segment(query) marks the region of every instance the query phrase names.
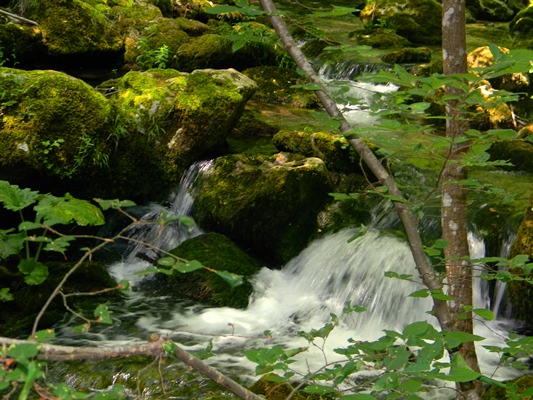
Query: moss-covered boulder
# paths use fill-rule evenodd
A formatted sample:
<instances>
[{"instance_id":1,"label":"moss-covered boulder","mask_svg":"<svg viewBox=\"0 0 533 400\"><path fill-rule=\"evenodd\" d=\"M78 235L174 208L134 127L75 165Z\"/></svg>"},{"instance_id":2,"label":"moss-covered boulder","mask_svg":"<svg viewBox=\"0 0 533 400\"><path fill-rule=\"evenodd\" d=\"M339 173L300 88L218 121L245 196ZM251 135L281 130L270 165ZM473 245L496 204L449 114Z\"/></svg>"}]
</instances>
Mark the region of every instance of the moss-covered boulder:
<instances>
[{"instance_id":1,"label":"moss-covered boulder","mask_svg":"<svg viewBox=\"0 0 533 400\"><path fill-rule=\"evenodd\" d=\"M399 64L406 63L410 64L415 63L427 63L431 61L431 49L424 47L418 48L407 48L395 51L387 54L382 57L383 62L393 64Z\"/></svg>"},{"instance_id":2,"label":"moss-covered boulder","mask_svg":"<svg viewBox=\"0 0 533 400\"><path fill-rule=\"evenodd\" d=\"M512 306L513 314L516 318L526 321L531 326L533 326L533 285L524 281L510 281L507 293ZM526 254L533 260L533 194L525 213L525 217L518 230L516 238L511 247L510 256L512 258L519 254ZM515 271L511 271L523 277L523 271Z\"/></svg>"},{"instance_id":3,"label":"moss-covered boulder","mask_svg":"<svg viewBox=\"0 0 533 400\"><path fill-rule=\"evenodd\" d=\"M2 51L2 62L4 67L12 67L16 65L20 65L29 66L42 59L44 54L46 54L46 49L43 43L41 30L36 27L30 27L22 26L12 23L2 23L0 26L0 48Z\"/></svg>"},{"instance_id":4,"label":"moss-covered boulder","mask_svg":"<svg viewBox=\"0 0 533 400\"><path fill-rule=\"evenodd\" d=\"M126 69L133 70L156 68L165 68L171 65L173 56L181 45L185 43L189 40L189 36L181 29L181 25L177 20L165 18L159 18L149 22L142 31L130 30L125 42L125 51L124 60Z\"/></svg>"},{"instance_id":5,"label":"moss-covered boulder","mask_svg":"<svg viewBox=\"0 0 533 400\"><path fill-rule=\"evenodd\" d=\"M154 5L142 2L134 2L130 5L115 5L105 13L109 19L124 37L131 31L141 31L151 22L163 18L163 16L160 9Z\"/></svg>"},{"instance_id":6,"label":"moss-covered boulder","mask_svg":"<svg viewBox=\"0 0 533 400\"><path fill-rule=\"evenodd\" d=\"M522 37L533 38L533 4L531 4L527 7L516 14L512 20L509 25L509 29L512 34L516 34Z\"/></svg>"},{"instance_id":7,"label":"moss-covered boulder","mask_svg":"<svg viewBox=\"0 0 533 400\"><path fill-rule=\"evenodd\" d=\"M195 219L201 227L225 234L241 246L252 251L258 258L278 264L285 263L307 246L309 240L317 231L317 215L328 200L328 193L331 189L330 176L325 164L320 159L295 157L282 152L272 157L256 156L230 155L216 159L214 166L198 183L198 192L193 212Z\"/></svg>"},{"instance_id":8,"label":"moss-covered boulder","mask_svg":"<svg viewBox=\"0 0 533 400\"><path fill-rule=\"evenodd\" d=\"M506 1L498 0L466 0L466 6L475 19L489 21L510 21L515 13L512 7Z\"/></svg>"},{"instance_id":9,"label":"moss-covered boulder","mask_svg":"<svg viewBox=\"0 0 533 400\"><path fill-rule=\"evenodd\" d=\"M363 23L380 24L385 24L389 27L395 29L398 34L404 37L413 43L426 44L439 44L442 40L441 28L442 10L441 4L435 0L375 0L377 1L368 2L365 8L361 11L360 16Z\"/></svg>"},{"instance_id":10,"label":"moss-covered boulder","mask_svg":"<svg viewBox=\"0 0 533 400\"><path fill-rule=\"evenodd\" d=\"M209 68L232 68L242 71L248 68L261 65L276 65L278 60L282 55L281 50L274 46L275 38L271 29L259 23L252 23L245 26L235 26L223 25L216 31L194 38L180 47L175 55L172 67L182 71L189 72L196 69ZM238 35L257 35L272 36L273 41L268 40L249 42L235 51L231 48L236 42L228 40L228 36L236 37Z\"/></svg>"},{"instance_id":11,"label":"moss-covered boulder","mask_svg":"<svg viewBox=\"0 0 533 400\"><path fill-rule=\"evenodd\" d=\"M198 260L206 267L219 271L223 271L242 276L243 284L233 288L217 274L204 269L184 274L168 276L161 274L156 278L163 281L170 286L172 292L180 294L213 306L225 306L237 308L245 308L254 289L248 280L262 268L260 263L248 255L229 239L222 234L211 232L187 240L169 252L185 260Z\"/></svg>"},{"instance_id":12,"label":"moss-covered boulder","mask_svg":"<svg viewBox=\"0 0 533 400\"><path fill-rule=\"evenodd\" d=\"M491 156L491 160L505 160L509 161L514 165L509 169L533 172L533 144L529 142L519 139L516 140L498 141L493 144L489 150Z\"/></svg>"},{"instance_id":13,"label":"moss-covered boulder","mask_svg":"<svg viewBox=\"0 0 533 400\"><path fill-rule=\"evenodd\" d=\"M526 396L521 393L533 387L533 376L529 375L525 375L508 382L504 383L510 383L515 386L518 390L512 392L508 392L505 388L499 386L493 385L488 387L484 392L482 396L482 400L510 400L516 397L517 393L522 394L519 398L523 400L532 400L533 398L532 396Z\"/></svg>"},{"instance_id":14,"label":"moss-covered boulder","mask_svg":"<svg viewBox=\"0 0 533 400\"><path fill-rule=\"evenodd\" d=\"M27 17L38 22L42 33L43 41L50 55L59 56L81 57L85 65L95 62L102 63L115 57L121 57L123 52L123 40L118 29L116 29L104 13L109 8L104 4L94 5L81 0L45 0L47 1L31 2L26 14Z\"/></svg>"},{"instance_id":15,"label":"moss-covered boulder","mask_svg":"<svg viewBox=\"0 0 533 400\"><path fill-rule=\"evenodd\" d=\"M17 184L47 191L52 190L38 176L56 177L55 179L69 179L91 170L92 171L102 168L110 151L105 142L109 134L111 118L111 106L104 96L82 81L59 72L51 71L27 71L5 68L0 68L0 93L2 113L0 115L0 135L2 142L0 149L0 178Z\"/></svg>"},{"instance_id":16,"label":"moss-covered boulder","mask_svg":"<svg viewBox=\"0 0 533 400\"><path fill-rule=\"evenodd\" d=\"M320 102L313 91L307 90L301 88L295 89L290 86L306 84L306 80L301 77L296 71L274 66L261 66L247 69L242 72L258 84L258 89L254 95L253 99L275 104L288 105L294 107L309 108L316 107Z\"/></svg>"},{"instance_id":17,"label":"moss-covered boulder","mask_svg":"<svg viewBox=\"0 0 533 400\"><path fill-rule=\"evenodd\" d=\"M267 400L283 400L292 394L294 388L287 383L283 382L279 382L279 379L276 380L268 378L276 377L279 378L276 374L268 374L263 376L250 387L249 390L254 393L258 395L262 396ZM291 397L296 400L304 400L310 396L308 395L304 397L301 393L297 393Z\"/></svg>"},{"instance_id":18,"label":"moss-covered boulder","mask_svg":"<svg viewBox=\"0 0 533 400\"><path fill-rule=\"evenodd\" d=\"M360 45L370 46L374 48L381 48L385 49L390 48L399 48L410 45L410 42L404 37L399 35L392 30L388 29L379 29L372 32L358 33L360 34L354 33L357 39L357 43Z\"/></svg>"},{"instance_id":19,"label":"moss-covered boulder","mask_svg":"<svg viewBox=\"0 0 533 400\"><path fill-rule=\"evenodd\" d=\"M119 79L106 82L103 86L114 92L109 98L116 113L110 140L116 143L116 153L109 161L110 173L108 179L110 192L108 197L126 193L140 199L156 198L165 194L176 184L187 167L215 146L222 144L239 119L246 102L252 95L256 87L255 83L235 70L197 70L189 74L170 69L154 69L143 72L131 71Z\"/></svg>"}]
</instances>

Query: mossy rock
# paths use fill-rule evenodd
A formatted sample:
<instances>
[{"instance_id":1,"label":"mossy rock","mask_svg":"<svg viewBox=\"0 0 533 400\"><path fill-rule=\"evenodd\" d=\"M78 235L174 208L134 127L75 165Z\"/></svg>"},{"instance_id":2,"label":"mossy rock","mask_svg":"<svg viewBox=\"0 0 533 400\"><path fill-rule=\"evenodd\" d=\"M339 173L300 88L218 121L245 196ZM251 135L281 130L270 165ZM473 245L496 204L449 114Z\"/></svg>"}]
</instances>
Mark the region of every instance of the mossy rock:
<instances>
[{"instance_id":1,"label":"mossy rock","mask_svg":"<svg viewBox=\"0 0 533 400\"><path fill-rule=\"evenodd\" d=\"M123 54L123 40L119 32L106 17L103 12L87 2L80 0L47 0L32 3L27 12L27 17L38 22L42 33L44 43L50 55L55 56L72 56L103 54L109 55L114 54ZM91 58L84 58L85 64L91 63Z\"/></svg>"},{"instance_id":2,"label":"mossy rock","mask_svg":"<svg viewBox=\"0 0 533 400\"><path fill-rule=\"evenodd\" d=\"M513 313L514 317L524 321L530 325L528 326L533 326L533 285L524 281L511 281L508 285L507 294L512 305ZM519 254L526 254L533 260L533 194L530 199L530 203L526 210L525 217L518 230L516 238L511 247L510 258L512 258ZM516 274L523 275L523 271L510 271Z\"/></svg>"},{"instance_id":3,"label":"mossy rock","mask_svg":"<svg viewBox=\"0 0 533 400\"><path fill-rule=\"evenodd\" d=\"M164 18L159 8L151 4L140 2L135 2L130 6L113 6L107 13L108 17L123 36L125 36L131 31L141 31L152 21Z\"/></svg>"},{"instance_id":4,"label":"mossy rock","mask_svg":"<svg viewBox=\"0 0 533 400\"><path fill-rule=\"evenodd\" d=\"M533 4L531 4L527 7L516 14L512 20L509 25L509 29L511 34L517 34L522 37L533 38Z\"/></svg>"},{"instance_id":5,"label":"mossy rock","mask_svg":"<svg viewBox=\"0 0 533 400\"><path fill-rule=\"evenodd\" d=\"M207 270L199 270L177 276L158 275L157 279L165 281L171 288L172 292L176 292L206 304L221 307L245 308L249 302L249 298L254 289L248 280L262 268L260 263L245 253L234 243L222 234L211 232L187 240L169 252L174 255L187 260L198 260L206 267L219 271L224 271L242 276L244 281L242 285L233 288L217 274Z\"/></svg>"},{"instance_id":6,"label":"mossy rock","mask_svg":"<svg viewBox=\"0 0 533 400\"><path fill-rule=\"evenodd\" d=\"M482 396L482 400L510 400L516 398L516 394L514 393L512 394L507 392L506 389L494 385L485 390ZM524 391L533 387L533 376L529 375L525 375L506 383L511 383L515 384L518 388L517 393L523 393ZM521 396L520 399L525 400L532 400L533 398L532 396Z\"/></svg>"},{"instance_id":7,"label":"mossy rock","mask_svg":"<svg viewBox=\"0 0 533 400\"><path fill-rule=\"evenodd\" d=\"M276 65L277 61L282 55L281 51L268 42L252 42L248 43L234 52L232 49L233 43L224 36L239 34L243 32L234 31L230 28L225 28L221 30L224 34L210 33L194 38L180 47L175 55L174 62L171 66L181 71L189 72L196 69L209 68L223 69L228 68L232 68L242 71L248 68L260 65ZM255 23L256 29L266 29L262 24Z\"/></svg>"},{"instance_id":8,"label":"mossy rock","mask_svg":"<svg viewBox=\"0 0 533 400\"><path fill-rule=\"evenodd\" d=\"M435 0L379 0L368 3L360 13L360 17L363 23L372 23L376 25L385 22L389 28L395 29L397 34L404 37L412 43L427 44L439 44L442 40L441 26L442 22L442 7L440 3Z\"/></svg>"},{"instance_id":9,"label":"mossy rock","mask_svg":"<svg viewBox=\"0 0 533 400\"><path fill-rule=\"evenodd\" d=\"M509 161L514 165L508 169L519 170L529 172L533 172L533 144L519 139L516 140L502 141L498 141L492 144L492 145L488 152L491 156L491 160L504 160Z\"/></svg>"},{"instance_id":10,"label":"mossy rock","mask_svg":"<svg viewBox=\"0 0 533 400\"><path fill-rule=\"evenodd\" d=\"M278 377L274 374L268 374L263 376L249 388L250 391L258 395L263 396L267 400L284 400L293 392L293 387L286 383L281 382L277 382L273 380L268 379ZM297 400L304 400L308 398L303 396L299 393L297 393L291 398Z\"/></svg>"},{"instance_id":11,"label":"mossy rock","mask_svg":"<svg viewBox=\"0 0 533 400\"><path fill-rule=\"evenodd\" d=\"M387 54L382 57L383 62L393 64L402 64L406 63L410 64L415 63L427 63L431 61L431 49L424 47L418 48L407 48L392 52Z\"/></svg>"},{"instance_id":12,"label":"mossy rock","mask_svg":"<svg viewBox=\"0 0 533 400\"><path fill-rule=\"evenodd\" d=\"M357 34L357 44L362 45L370 46L374 48L380 48L384 49L389 48L397 48L410 45L410 42L404 37L399 35L391 30L379 29L373 32Z\"/></svg>"},{"instance_id":13,"label":"mossy rock","mask_svg":"<svg viewBox=\"0 0 533 400\"><path fill-rule=\"evenodd\" d=\"M128 34L125 43L125 49L124 60L127 69L134 70L155 68L159 67L164 68L171 65L173 56L181 45L189 41L189 36L182 30L179 22L173 19L163 18L159 18L149 22L145 28L139 33L133 30Z\"/></svg>"},{"instance_id":14,"label":"mossy rock","mask_svg":"<svg viewBox=\"0 0 533 400\"><path fill-rule=\"evenodd\" d=\"M12 23L0 24L0 49L2 49L2 61L4 67L12 67L16 65L25 67L30 66L41 60L46 53L46 48L42 41L42 32L38 29L22 26Z\"/></svg>"},{"instance_id":15,"label":"mossy rock","mask_svg":"<svg viewBox=\"0 0 533 400\"><path fill-rule=\"evenodd\" d=\"M466 6L472 13L473 17L478 20L491 21L509 21L513 18L514 10L505 2L501 0L466 0Z\"/></svg>"},{"instance_id":16,"label":"mossy rock","mask_svg":"<svg viewBox=\"0 0 533 400\"><path fill-rule=\"evenodd\" d=\"M323 160L329 170L344 173L352 173L357 172L363 174L360 157L349 144L345 137L340 134L327 132L295 131L279 131L273 138L274 145L281 151L285 151L300 154L306 157L317 157ZM367 141L365 141L374 153L377 151L378 147ZM371 172L365 170L365 174Z\"/></svg>"},{"instance_id":17,"label":"mossy rock","mask_svg":"<svg viewBox=\"0 0 533 400\"><path fill-rule=\"evenodd\" d=\"M277 264L283 264L292 258L307 246L309 240L317 231L317 215L329 198L327 194L332 189L329 173L324 163L319 159L297 157L281 153L272 157L258 156L230 155L217 158L212 170L197 183L198 194L193 209L194 218L202 228L225 234L241 246L248 249L260 259Z\"/></svg>"},{"instance_id":18,"label":"mossy rock","mask_svg":"<svg viewBox=\"0 0 533 400\"><path fill-rule=\"evenodd\" d=\"M320 102L313 91L307 90L301 88L297 89L291 88L291 86L304 84L307 82L295 71L274 66L260 66L244 70L243 74L247 76L258 84L258 89L254 95L253 99L269 103L292 106L292 107L307 108L317 107Z\"/></svg>"},{"instance_id":19,"label":"mossy rock","mask_svg":"<svg viewBox=\"0 0 533 400\"><path fill-rule=\"evenodd\" d=\"M111 134L117 145L116 156L111 158L109 164L111 173L105 178L109 183L109 198L122 194L145 200L162 197L179 182L180 177L187 167L213 148L223 143L239 119L246 103L255 90L256 84L235 70L197 70L189 74L170 69L155 69L144 72L131 71L119 79L106 82L102 86L116 92L109 99L116 111L115 124Z\"/></svg>"},{"instance_id":20,"label":"mossy rock","mask_svg":"<svg viewBox=\"0 0 533 400\"><path fill-rule=\"evenodd\" d=\"M3 111L0 121L0 134L2 138L2 145L0 149L0 178L16 184L49 191L52 187L44 187L46 182L41 182L38 176L50 177L49 180L70 179L87 172L102 168L99 157L107 157L111 150L105 143L111 120L111 106L104 96L82 81L62 73L53 71L27 71L5 68L0 68L0 85L2 93Z\"/></svg>"}]
</instances>

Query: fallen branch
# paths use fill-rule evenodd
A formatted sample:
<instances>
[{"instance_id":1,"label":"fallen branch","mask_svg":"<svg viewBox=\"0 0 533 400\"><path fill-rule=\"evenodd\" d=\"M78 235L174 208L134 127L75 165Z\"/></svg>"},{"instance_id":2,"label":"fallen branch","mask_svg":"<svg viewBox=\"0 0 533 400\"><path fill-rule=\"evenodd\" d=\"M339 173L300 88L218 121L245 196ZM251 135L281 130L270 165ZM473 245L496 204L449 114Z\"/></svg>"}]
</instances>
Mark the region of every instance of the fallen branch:
<instances>
[{"instance_id":1,"label":"fallen branch","mask_svg":"<svg viewBox=\"0 0 533 400\"><path fill-rule=\"evenodd\" d=\"M39 343L32 341L0 337L0 346L8 345L31 344L37 344L40 348L40 352L37 356L38 360L53 361L94 360L102 360L123 357L137 356L141 355L146 356L160 356L166 351L162 348L168 339L160 337L153 341L144 344L123 346L95 347L79 347L56 345L44 343ZM245 400L264 400L263 398L251 392L241 385L215 369L211 367L185 350L175 345L175 354L178 359L234 393L238 396Z\"/></svg>"},{"instance_id":2,"label":"fallen branch","mask_svg":"<svg viewBox=\"0 0 533 400\"><path fill-rule=\"evenodd\" d=\"M26 23L37 26L39 25L37 22L23 17L16 14L11 13L0 9L0 14L3 14L9 17Z\"/></svg>"}]
</instances>

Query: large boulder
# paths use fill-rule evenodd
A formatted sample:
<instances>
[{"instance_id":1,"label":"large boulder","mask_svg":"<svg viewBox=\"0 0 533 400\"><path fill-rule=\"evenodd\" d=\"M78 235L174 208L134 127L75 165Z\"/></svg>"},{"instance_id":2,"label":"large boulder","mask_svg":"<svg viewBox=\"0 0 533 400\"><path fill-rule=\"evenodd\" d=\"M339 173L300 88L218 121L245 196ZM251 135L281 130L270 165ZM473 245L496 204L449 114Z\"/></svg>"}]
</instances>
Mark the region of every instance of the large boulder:
<instances>
[{"instance_id":1,"label":"large boulder","mask_svg":"<svg viewBox=\"0 0 533 400\"><path fill-rule=\"evenodd\" d=\"M94 5L81 0L45 0L47 1L31 2L25 16L38 22L44 43L49 55L63 58L68 57L68 61L75 61L84 65L113 65L120 62L123 52L123 39L119 31L105 15L109 7L102 3Z\"/></svg>"},{"instance_id":2,"label":"large boulder","mask_svg":"<svg viewBox=\"0 0 533 400\"><path fill-rule=\"evenodd\" d=\"M387 27L395 29L397 33L414 43L425 44L439 44L442 40L441 26L442 10L441 4L435 0L375 0L377 1L368 2L365 8L361 11L360 16L363 23L380 24L386 24Z\"/></svg>"},{"instance_id":3,"label":"large boulder","mask_svg":"<svg viewBox=\"0 0 533 400\"><path fill-rule=\"evenodd\" d=\"M515 12L510 4L501 0L466 0L466 6L474 18L476 19L488 21L509 21L512 19Z\"/></svg>"},{"instance_id":4,"label":"large boulder","mask_svg":"<svg viewBox=\"0 0 533 400\"><path fill-rule=\"evenodd\" d=\"M111 121L111 106L104 96L82 81L59 72L51 71L27 71L5 68L0 68L0 91L1 95L0 132L2 143L0 150L0 179L46 191L51 189L45 187L48 182L41 177L55 177L56 182L71 178L79 173L100 168L109 154L109 148L105 145Z\"/></svg>"},{"instance_id":5,"label":"large boulder","mask_svg":"<svg viewBox=\"0 0 533 400\"><path fill-rule=\"evenodd\" d=\"M217 158L213 168L199 180L193 214L200 227L225 234L240 245L251 250L258 258L277 264L284 264L306 247L310 238L317 232L317 215L328 200L328 193L331 189L329 173L324 163L320 159L289 156L285 153L280 153L272 157L232 155Z\"/></svg>"},{"instance_id":6,"label":"large boulder","mask_svg":"<svg viewBox=\"0 0 533 400\"><path fill-rule=\"evenodd\" d=\"M498 141L492 144L491 148L488 150L491 156L491 160L504 160L509 161L514 165L510 169L529 172L529 173L533 172L533 144L524 140L516 139L517 140Z\"/></svg>"},{"instance_id":7,"label":"large boulder","mask_svg":"<svg viewBox=\"0 0 533 400\"><path fill-rule=\"evenodd\" d=\"M112 191L108 195L115 196L125 191L146 198L160 197L176 184L187 167L217 145L223 144L240 117L247 101L252 95L256 87L255 83L235 70L197 70L189 74L170 69L155 69L144 72L131 71L119 79L106 82L102 86L113 92L109 99L115 110L114 126L110 134L111 140L116 143L116 156L110 159L110 171L114 172L107 178L113 183L109 188L122 188L117 194Z\"/></svg>"},{"instance_id":8,"label":"large boulder","mask_svg":"<svg viewBox=\"0 0 533 400\"><path fill-rule=\"evenodd\" d=\"M82 81L62 73L51 71L25 71L3 68L0 72L2 111L0 122L0 134L3 144L0 149L0 178L21 185L61 194L68 191L79 197L121 197L141 201L163 197L179 182L181 175L188 166L212 148L222 143L237 122L249 97L253 94L256 84L235 70L199 70L189 75L173 70L150 70L146 72L131 72L119 79L106 82L100 88L108 98Z\"/></svg>"},{"instance_id":9,"label":"large boulder","mask_svg":"<svg viewBox=\"0 0 533 400\"><path fill-rule=\"evenodd\" d=\"M224 306L238 308L245 308L249 302L249 298L253 291L253 287L249 281L262 267L260 263L248 255L229 239L223 235L211 232L187 240L169 252L182 259L199 261L206 267L220 272L224 271L241 276L243 280L242 284L236 287L232 287L217 274L205 269L198 270L184 274L170 276L163 274L157 275L157 280L165 283L171 287L171 293L178 293L210 305L221 307Z\"/></svg>"}]
</instances>

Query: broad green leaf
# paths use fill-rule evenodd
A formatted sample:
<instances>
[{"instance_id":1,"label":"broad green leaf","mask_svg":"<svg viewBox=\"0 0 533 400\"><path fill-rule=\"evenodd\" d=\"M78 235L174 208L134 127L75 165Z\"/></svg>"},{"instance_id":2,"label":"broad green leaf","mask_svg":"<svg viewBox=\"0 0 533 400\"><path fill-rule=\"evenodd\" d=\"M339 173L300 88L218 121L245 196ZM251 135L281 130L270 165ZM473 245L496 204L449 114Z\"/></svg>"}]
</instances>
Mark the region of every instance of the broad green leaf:
<instances>
[{"instance_id":1,"label":"broad green leaf","mask_svg":"<svg viewBox=\"0 0 533 400\"><path fill-rule=\"evenodd\" d=\"M19 271L25 275L25 282L29 285L38 285L45 281L49 275L47 267L38 261L34 258L30 258L26 259L23 259L19 262L18 267Z\"/></svg>"},{"instance_id":2,"label":"broad green leaf","mask_svg":"<svg viewBox=\"0 0 533 400\"><path fill-rule=\"evenodd\" d=\"M416 379L409 379L407 380L402 382L399 387L398 389L404 392L410 393L414 393L419 392L421 387L422 387L422 383L420 380Z\"/></svg>"},{"instance_id":3,"label":"broad green leaf","mask_svg":"<svg viewBox=\"0 0 533 400\"><path fill-rule=\"evenodd\" d=\"M5 208L12 211L18 211L23 209L34 203L37 199L40 194L36 191L32 191L29 189L21 189L16 185L12 185L8 182L0 179L0 202L2 202Z\"/></svg>"},{"instance_id":4,"label":"broad green leaf","mask_svg":"<svg viewBox=\"0 0 533 400\"><path fill-rule=\"evenodd\" d=\"M394 278L396 278L402 280L410 280L412 277L412 275L406 274L399 274L393 271L387 271L384 273L385 277Z\"/></svg>"},{"instance_id":5,"label":"broad green leaf","mask_svg":"<svg viewBox=\"0 0 533 400\"><path fill-rule=\"evenodd\" d=\"M247 44L247 41L245 40L237 40L239 41L235 41L232 46L232 52L234 53L236 52Z\"/></svg>"},{"instance_id":6,"label":"broad green leaf","mask_svg":"<svg viewBox=\"0 0 533 400\"><path fill-rule=\"evenodd\" d=\"M337 391L333 388L329 386L317 385L310 385L305 387L302 391L306 393L313 394L324 395L324 394L336 392Z\"/></svg>"},{"instance_id":7,"label":"broad green leaf","mask_svg":"<svg viewBox=\"0 0 533 400\"><path fill-rule=\"evenodd\" d=\"M158 225L166 226L171 224L176 221L180 221L183 225L188 226L193 226L195 221L191 218L186 216L174 214L174 213L164 210L163 210L158 217L157 221L156 221Z\"/></svg>"},{"instance_id":8,"label":"broad green leaf","mask_svg":"<svg viewBox=\"0 0 533 400\"><path fill-rule=\"evenodd\" d=\"M431 103L425 102L420 102L418 103L414 103L409 106L413 112L422 112L428 109L431 105Z\"/></svg>"},{"instance_id":9,"label":"broad green leaf","mask_svg":"<svg viewBox=\"0 0 533 400\"><path fill-rule=\"evenodd\" d=\"M117 284L117 289L121 290L122 291L129 290L131 287L130 281L123 279Z\"/></svg>"},{"instance_id":10,"label":"broad green leaf","mask_svg":"<svg viewBox=\"0 0 533 400\"><path fill-rule=\"evenodd\" d=\"M475 341L481 341L485 339L483 337L464 332L456 331L451 332L444 332L443 334L447 349L452 349L456 348L463 343Z\"/></svg>"},{"instance_id":11,"label":"broad green leaf","mask_svg":"<svg viewBox=\"0 0 533 400\"><path fill-rule=\"evenodd\" d=\"M427 289L421 289L423 290L416 291L409 294L409 297L416 297L425 298L429 296L429 290Z\"/></svg>"},{"instance_id":12,"label":"broad green leaf","mask_svg":"<svg viewBox=\"0 0 533 400\"><path fill-rule=\"evenodd\" d=\"M0 290L0 301L5 302L14 300L14 297L12 293L10 292L10 288L3 288L1 289Z\"/></svg>"},{"instance_id":13,"label":"broad green leaf","mask_svg":"<svg viewBox=\"0 0 533 400\"><path fill-rule=\"evenodd\" d=\"M118 209L136 206L136 205L133 201L127 200L120 200L116 199L110 200L106 200L97 198L93 199L98 203L103 210L114 209Z\"/></svg>"},{"instance_id":14,"label":"broad green leaf","mask_svg":"<svg viewBox=\"0 0 533 400\"><path fill-rule=\"evenodd\" d=\"M69 329L71 329L73 333L86 333L90 327L90 325L86 323L84 324L80 324Z\"/></svg>"},{"instance_id":15,"label":"broad green leaf","mask_svg":"<svg viewBox=\"0 0 533 400\"><path fill-rule=\"evenodd\" d=\"M315 12L311 15L314 17L336 17L354 13L354 12L361 11L355 8L333 6L333 10L325 11Z\"/></svg>"},{"instance_id":16,"label":"broad green leaf","mask_svg":"<svg viewBox=\"0 0 533 400\"><path fill-rule=\"evenodd\" d=\"M214 271L216 275L220 276L230 287L235 288L239 286L243 283L243 279L241 276L225 271Z\"/></svg>"},{"instance_id":17,"label":"broad green leaf","mask_svg":"<svg viewBox=\"0 0 533 400\"><path fill-rule=\"evenodd\" d=\"M157 260L157 264L163 267L171 268L177 262L176 258L169 256L165 257L164 257Z\"/></svg>"},{"instance_id":18,"label":"broad green leaf","mask_svg":"<svg viewBox=\"0 0 533 400\"><path fill-rule=\"evenodd\" d=\"M24 234L18 233L12 234L13 228L8 230L0 230L0 259L5 259L12 255L18 254L22 249L26 238Z\"/></svg>"},{"instance_id":19,"label":"broad green leaf","mask_svg":"<svg viewBox=\"0 0 533 400\"><path fill-rule=\"evenodd\" d=\"M460 353L454 354L451 364L451 368L449 374L439 374L439 378L445 380L456 382L467 382L472 381L478 379L481 375L481 373L475 371L470 368L466 363L464 359Z\"/></svg>"},{"instance_id":20,"label":"broad green leaf","mask_svg":"<svg viewBox=\"0 0 533 400\"><path fill-rule=\"evenodd\" d=\"M173 267L173 269L181 273L187 273L195 271L201 269L205 268L200 262L196 260L192 260L192 261L185 263L180 261L176 263Z\"/></svg>"},{"instance_id":21,"label":"broad green leaf","mask_svg":"<svg viewBox=\"0 0 533 400\"><path fill-rule=\"evenodd\" d=\"M44 196L34 208L37 212L37 219L43 219L45 225L51 226L57 223L64 224L68 224L75 221L80 226L93 225L102 225L106 222L100 209L85 200L81 200L74 198L68 194L63 197L57 197L50 195Z\"/></svg>"},{"instance_id":22,"label":"broad green leaf","mask_svg":"<svg viewBox=\"0 0 533 400\"><path fill-rule=\"evenodd\" d=\"M446 295L440 290L431 290L430 293L433 298L437 300L446 301L450 301L454 300L454 298L450 296Z\"/></svg>"},{"instance_id":23,"label":"broad green leaf","mask_svg":"<svg viewBox=\"0 0 533 400\"><path fill-rule=\"evenodd\" d=\"M20 223L18 228L20 232L21 231L26 231L35 229L42 228L42 225L38 223L28 221L24 221Z\"/></svg>"},{"instance_id":24,"label":"broad green leaf","mask_svg":"<svg viewBox=\"0 0 533 400\"><path fill-rule=\"evenodd\" d=\"M47 340L55 338L55 333L53 329L47 329L45 330L41 330L36 332L36 334L30 339L32 339L40 343L48 341Z\"/></svg>"},{"instance_id":25,"label":"broad green leaf","mask_svg":"<svg viewBox=\"0 0 533 400\"><path fill-rule=\"evenodd\" d=\"M385 367L389 370L393 370L403 368L408 361L412 354L412 353L405 348L400 346L395 346L388 349L388 355L385 357L384 362Z\"/></svg>"},{"instance_id":26,"label":"broad green leaf","mask_svg":"<svg viewBox=\"0 0 533 400\"><path fill-rule=\"evenodd\" d=\"M210 8L205 11L206 13L211 14L217 14L230 13L234 11L238 11L239 9L240 8L234 6L228 5L217 5L215 6Z\"/></svg>"},{"instance_id":27,"label":"broad green leaf","mask_svg":"<svg viewBox=\"0 0 533 400\"><path fill-rule=\"evenodd\" d=\"M162 270L160 270L157 268L153 266L148 266L147 269L136 272L135 275L139 275L137 276L151 274L162 272ZM171 275L171 272L170 273Z\"/></svg>"},{"instance_id":28,"label":"broad green leaf","mask_svg":"<svg viewBox=\"0 0 533 400\"><path fill-rule=\"evenodd\" d=\"M496 130L491 130L487 131L488 136L489 135L493 135L497 136L498 139L503 140L509 140L516 139L517 135L516 131L512 129L498 129Z\"/></svg>"},{"instance_id":29,"label":"broad green leaf","mask_svg":"<svg viewBox=\"0 0 533 400\"><path fill-rule=\"evenodd\" d=\"M322 90L320 86L317 84L313 83L309 83L302 86L304 87L301 87L305 90L315 91L319 91Z\"/></svg>"},{"instance_id":30,"label":"broad green leaf","mask_svg":"<svg viewBox=\"0 0 533 400\"><path fill-rule=\"evenodd\" d=\"M359 238L360 237L364 236L367 232L367 228L365 225L361 224L359 229L349 238L347 242L350 243Z\"/></svg>"},{"instance_id":31,"label":"broad green leaf","mask_svg":"<svg viewBox=\"0 0 533 400\"><path fill-rule=\"evenodd\" d=\"M375 397L369 394L349 394L351 395L346 395L341 398L344 400L375 400Z\"/></svg>"},{"instance_id":32,"label":"broad green leaf","mask_svg":"<svg viewBox=\"0 0 533 400\"><path fill-rule=\"evenodd\" d=\"M196 357L197 357L201 360L204 360L214 356L216 354L212 353L213 348L213 344L211 339L208 344L205 348L199 350L194 353Z\"/></svg>"},{"instance_id":33,"label":"broad green leaf","mask_svg":"<svg viewBox=\"0 0 533 400\"><path fill-rule=\"evenodd\" d=\"M477 315L487 320L494 320L495 318L495 317L492 311L485 309L474 309L473 312Z\"/></svg>"},{"instance_id":34,"label":"broad green leaf","mask_svg":"<svg viewBox=\"0 0 533 400\"><path fill-rule=\"evenodd\" d=\"M95 308L94 312L94 316L97 318L97 322L99 322L105 324L112 324L112 322L108 308L106 305L99 305Z\"/></svg>"},{"instance_id":35,"label":"broad green leaf","mask_svg":"<svg viewBox=\"0 0 533 400\"><path fill-rule=\"evenodd\" d=\"M58 238L53 240L52 240L45 245L44 250L47 251L53 251L58 252L63 254L67 249L70 245L69 241L73 241L76 239L72 236L62 236Z\"/></svg>"},{"instance_id":36,"label":"broad green leaf","mask_svg":"<svg viewBox=\"0 0 533 400\"><path fill-rule=\"evenodd\" d=\"M38 344L26 343L14 345L8 348L6 354L10 357L17 359L30 359L34 357L39 353L40 349L40 345Z\"/></svg>"}]
</instances>

